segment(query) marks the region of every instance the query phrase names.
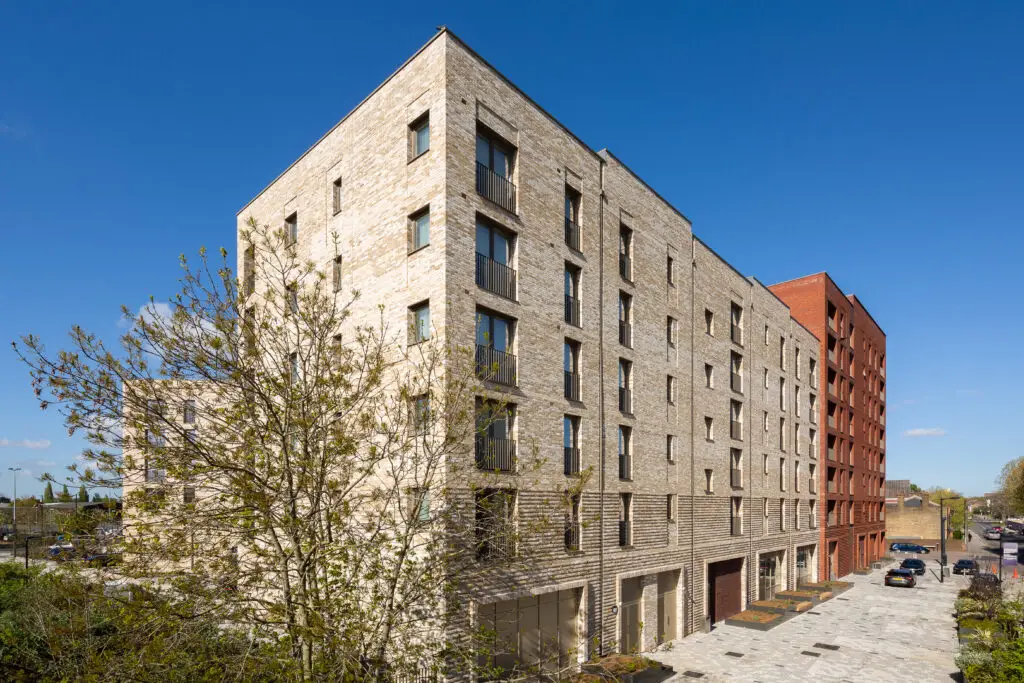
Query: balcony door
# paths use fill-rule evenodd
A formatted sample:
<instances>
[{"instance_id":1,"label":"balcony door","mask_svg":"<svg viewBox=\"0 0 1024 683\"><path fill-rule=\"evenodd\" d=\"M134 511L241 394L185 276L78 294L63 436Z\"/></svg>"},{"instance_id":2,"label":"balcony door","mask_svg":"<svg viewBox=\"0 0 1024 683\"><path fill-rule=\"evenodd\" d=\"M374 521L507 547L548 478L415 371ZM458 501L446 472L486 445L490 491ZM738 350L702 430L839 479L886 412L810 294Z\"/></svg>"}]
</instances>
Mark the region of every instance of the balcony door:
<instances>
[{"instance_id":1,"label":"balcony door","mask_svg":"<svg viewBox=\"0 0 1024 683\"><path fill-rule=\"evenodd\" d=\"M476 342L478 346L490 347L504 353L511 353L513 326L513 320L490 312L478 311L477 315Z\"/></svg>"}]
</instances>

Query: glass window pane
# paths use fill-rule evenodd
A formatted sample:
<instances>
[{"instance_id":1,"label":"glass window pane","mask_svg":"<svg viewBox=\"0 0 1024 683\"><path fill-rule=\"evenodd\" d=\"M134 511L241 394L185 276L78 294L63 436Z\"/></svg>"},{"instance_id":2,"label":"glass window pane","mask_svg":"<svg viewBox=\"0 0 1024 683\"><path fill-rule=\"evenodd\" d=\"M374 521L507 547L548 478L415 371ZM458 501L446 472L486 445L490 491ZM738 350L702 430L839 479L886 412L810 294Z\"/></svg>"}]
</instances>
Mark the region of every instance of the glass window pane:
<instances>
[{"instance_id":1,"label":"glass window pane","mask_svg":"<svg viewBox=\"0 0 1024 683\"><path fill-rule=\"evenodd\" d=\"M429 149L429 121L422 124L416 131L415 138L415 154L421 154Z\"/></svg>"},{"instance_id":2,"label":"glass window pane","mask_svg":"<svg viewBox=\"0 0 1024 683\"><path fill-rule=\"evenodd\" d=\"M572 348L570 344L566 342L564 345L564 371L573 371L572 354Z\"/></svg>"},{"instance_id":3,"label":"glass window pane","mask_svg":"<svg viewBox=\"0 0 1024 683\"><path fill-rule=\"evenodd\" d=\"M573 286L572 288L573 280L572 274L567 268L565 271L564 283L565 281L565 296L573 296Z\"/></svg>"},{"instance_id":4,"label":"glass window pane","mask_svg":"<svg viewBox=\"0 0 1024 683\"><path fill-rule=\"evenodd\" d=\"M509 321L501 318L493 318L493 332L494 338L493 343L494 349L505 352L509 351L511 331Z\"/></svg>"},{"instance_id":5,"label":"glass window pane","mask_svg":"<svg viewBox=\"0 0 1024 683\"><path fill-rule=\"evenodd\" d=\"M493 170L496 175L503 177L508 177L510 174L510 160L504 151L495 146L493 149L493 157L494 159Z\"/></svg>"},{"instance_id":6,"label":"glass window pane","mask_svg":"<svg viewBox=\"0 0 1024 683\"><path fill-rule=\"evenodd\" d=\"M419 308L415 312L415 319L416 339L419 341L429 339L430 329L430 319L429 306L424 306Z\"/></svg>"},{"instance_id":7,"label":"glass window pane","mask_svg":"<svg viewBox=\"0 0 1024 683\"><path fill-rule=\"evenodd\" d=\"M429 244L429 213L425 213L415 219L414 238L414 248L420 248Z\"/></svg>"},{"instance_id":8,"label":"glass window pane","mask_svg":"<svg viewBox=\"0 0 1024 683\"><path fill-rule=\"evenodd\" d=\"M477 338L476 343L482 346L486 346L490 345L492 338L490 327L491 325L490 316L485 313L477 313Z\"/></svg>"},{"instance_id":9,"label":"glass window pane","mask_svg":"<svg viewBox=\"0 0 1024 683\"><path fill-rule=\"evenodd\" d=\"M572 447L572 426L570 417L566 416L563 419L563 445L567 448Z\"/></svg>"},{"instance_id":10,"label":"glass window pane","mask_svg":"<svg viewBox=\"0 0 1024 683\"><path fill-rule=\"evenodd\" d=\"M477 223L476 228L476 252L490 258L491 258L490 235L490 230L487 226Z\"/></svg>"},{"instance_id":11,"label":"glass window pane","mask_svg":"<svg viewBox=\"0 0 1024 683\"><path fill-rule=\"evenodd\" d=\"M490 145L488 140L482 136L478 135L476 141L476 161L485 166L490 166Z\"/></svg>"},{"instance_id":12,"label":"glass window pane","mask_svg":"<svg viewBox=\"0 0 1024 683\"><path fill-rule=\"evenodd\" d=\"M510 249L510 240L508 236L497 230L492 230L493 248L493 252L490 257L498 263L506 265L509 263Z\"/></svg>"}]
</instances>

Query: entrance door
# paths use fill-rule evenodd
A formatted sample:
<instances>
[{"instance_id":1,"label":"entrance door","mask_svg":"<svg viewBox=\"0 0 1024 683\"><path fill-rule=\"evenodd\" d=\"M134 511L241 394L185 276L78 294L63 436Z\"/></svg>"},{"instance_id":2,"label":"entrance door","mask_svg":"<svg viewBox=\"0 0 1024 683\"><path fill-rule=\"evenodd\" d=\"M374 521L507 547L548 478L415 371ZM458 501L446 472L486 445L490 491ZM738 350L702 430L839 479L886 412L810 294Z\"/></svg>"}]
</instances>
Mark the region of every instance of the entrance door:
<instances>
[{"instance_id":1,"label":"entrance door","mask_svg":"<svg viewBox=\"0 0 1024 683\"><path fill-rule=\"evenodd\" d=\"M758 594L760 600L771 600L775 599L778 564L777 556L773 554L771 555L762 555L759 561L758 578L759 576L759 589Z\"/></svg>"},{"instance_id":2,"label":"entrance door","mask_svg":"<svg viewBox=\"0 0 1024 683\"><path fill-rule=\"evenodd\" d=\"M827 556L828 560L827 575L829 580L834 580L837 578L838 560L837 541L830 541L828 545L828 552Z\"/></svg>"},{"instance_id":3,"label":"entrance door","mask_svg":"<svg viewBox=\"0 0 1024 683\"><path fill-rule=\"evenodd\" d=\"M677 588L679 575L678 571L658 573L658 601L657 605L658 617L658 628L656 639L658 643L674 640L678 637L677 624Z\"/></svg>"},{"instance_id":4,"label":"entrance door","mask_svg":"<svg viewBox=\"0 0 1024 683\"><path fill-rule=\"evenodd\" d=\"M801 585L808 583L812 581L810 566L811 558L808 549L798 549L796 556L796 563L797 581L796 586L798 590Z\"/></svg>"},{"instance_id":5,"label":"entrance door","mask_svg":"<svg viewBox=\"0 0 1024 683\"><path fill-rule=\"evenodd\" d=\"M710 600L709 604L712 623L717 623L740 612L742 605L742 583L741 576L743 561L742 557L730 560L709 564Z\"/></svg>"},{"instance_id":6,"label":"entrance door","mask_svg":"<svg viewBox=\"0 0 1024 683\"><path fill-rule=\"evenodd\" d=\"M641 597L642 593L641 577L629 579L622 580L621 637L622 653L630 653L639 652L641 648L640 637L641 609Z\"/></svg>"}]
</instances>

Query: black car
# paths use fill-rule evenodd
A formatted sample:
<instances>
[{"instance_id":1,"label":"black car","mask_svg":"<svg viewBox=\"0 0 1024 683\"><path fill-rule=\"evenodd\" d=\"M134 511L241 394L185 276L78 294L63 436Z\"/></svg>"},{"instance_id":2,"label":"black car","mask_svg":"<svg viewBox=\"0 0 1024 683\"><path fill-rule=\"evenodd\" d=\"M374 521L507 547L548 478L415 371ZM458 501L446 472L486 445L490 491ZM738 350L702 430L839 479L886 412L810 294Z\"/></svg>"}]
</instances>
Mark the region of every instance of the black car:
<instances>
[{"instance_id":1,"label":"black car","mask_svg":"<svg viewBox=\"0 0 1024 683\"><path fill-rule=\"evenodd\" d=\"M977 561L970 559L959 559L954 565L952 570L953 574L959 574L972 575L976 573L978 569Z\"/></svg>"},{"instance_id":2,"label":"black car","mask_svg":"<svg viewBox=\"0 0 1024 683\"><path fill-rule=\"evenodd\" d=\"M912 571L918 575L924 575L926 567L923 560L914 558L909 558L902 561L900 568Z\"/></svg>"},{"instance_id":3,"label":"black car","mask_svg":"<svg viewBox=\"0 0 1024 683\"><path fill-rule=\"evenodd\" d=\"M890 551L895 552L907 552L925 554L930 553L929 549L918 544L908 543L892 543L890 546Z\"/></svg>"},{"instance_id":4,"label":"black car","mask_svg":"<svg viewBox=\"0 0 1024 683\"><path fill-rule=\"evenodd\" d=\"M905 569L891 569L886 574L884 581L886 586L900 586L913 588L916 584L916 580L913 573L909 570Z\"/></svg>"}]
</instances>

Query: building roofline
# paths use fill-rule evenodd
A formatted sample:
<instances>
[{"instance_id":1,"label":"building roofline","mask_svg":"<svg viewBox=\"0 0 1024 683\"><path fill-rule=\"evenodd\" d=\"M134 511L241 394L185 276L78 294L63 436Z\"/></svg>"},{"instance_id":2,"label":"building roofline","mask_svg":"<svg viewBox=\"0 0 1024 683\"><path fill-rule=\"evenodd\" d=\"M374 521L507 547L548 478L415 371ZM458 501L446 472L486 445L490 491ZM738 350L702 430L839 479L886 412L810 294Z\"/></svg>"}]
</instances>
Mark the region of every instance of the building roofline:
<instances>
[{"instance_id":1,"label":"building roofline","mask_svg":"<svg viewBox=\"0 0 1024 683\"><path fill-rule=\"evenodd\" d=\"M681 211L665 198L626 164L607 148L602 148L597 154L600 156L605 155L611 158L630 174L633 178L647 189L658 199L690 225L692 231L692 221Z\"/></svg>"},{"instance_id":2,"label":"building roofline","mask_svg":"<svg viewBox=\"0 0 1024 683\"><path fill-rule=\"evenodd\" d=\"M773 292L769 287L756 278L756 276L749 276L748 278L759 285L786 308L790 315L790 320L810 334L815 340L819 342L821 341L814 332L805 326L798 320L792 316L792 310L790 306Z\"/></svg>"},{"instance_id":3,"label":"building roofline","mask_svg":"<svg viewBox=\"0 0 1024 683\"><path fill-rule=\"evenodd\" d=\"M821 271L803 276L779 282L769 286L772 287L788 284L819 276L823 276L851 303L856 302L881 332L883 336L887 336L883 329L860 299L854 293L847 294L845 290L835 281L827 271Z\"/></svg>"},{"instance_id":4,"label":"building roofline","mask_svg":"<svg viewBox=\"0 0 1024 683\"><path fill-rule=\"evenodd\" d=\"M847 295L847 299L853 301L867 314L869 318L876 326L883 336L887 336L886 334L877 321L859 298L854 294L852 293Z\"/></svg>"}]
</instances>

